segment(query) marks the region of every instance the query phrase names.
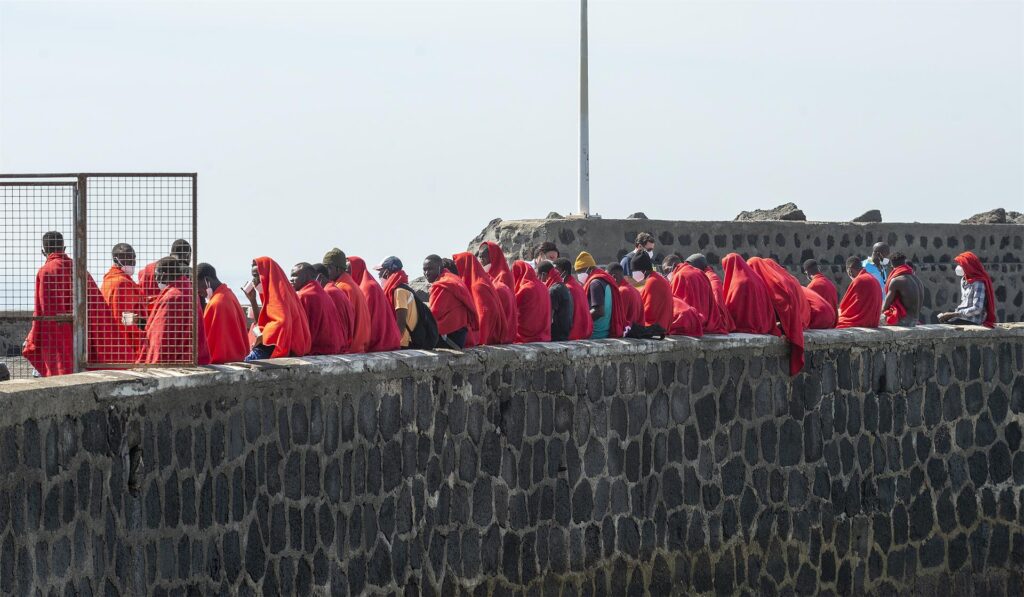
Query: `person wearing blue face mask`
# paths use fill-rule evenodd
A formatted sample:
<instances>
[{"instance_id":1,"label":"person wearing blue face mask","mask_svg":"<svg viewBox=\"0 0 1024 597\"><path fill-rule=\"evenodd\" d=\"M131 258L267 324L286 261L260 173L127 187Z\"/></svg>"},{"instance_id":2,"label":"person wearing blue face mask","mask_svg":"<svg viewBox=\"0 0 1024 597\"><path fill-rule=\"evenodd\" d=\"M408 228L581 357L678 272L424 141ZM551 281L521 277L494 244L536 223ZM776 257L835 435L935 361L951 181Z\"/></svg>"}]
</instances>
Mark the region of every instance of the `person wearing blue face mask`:
<instances>
[{"instance_id":1,"label":"person wearing blue face mask","mask_svg":"<svg viewBox=\"0 0 1024 597\"><path fill-rule=\"evenodd\" d=\"M873 245L871 257L863 260L862 265L863 269L873 276L879 283L881 289L883 301L885 297L885 283L891 270L889 258L890 248L888 243L880 242Z\"/></svg>"}]
</instances>

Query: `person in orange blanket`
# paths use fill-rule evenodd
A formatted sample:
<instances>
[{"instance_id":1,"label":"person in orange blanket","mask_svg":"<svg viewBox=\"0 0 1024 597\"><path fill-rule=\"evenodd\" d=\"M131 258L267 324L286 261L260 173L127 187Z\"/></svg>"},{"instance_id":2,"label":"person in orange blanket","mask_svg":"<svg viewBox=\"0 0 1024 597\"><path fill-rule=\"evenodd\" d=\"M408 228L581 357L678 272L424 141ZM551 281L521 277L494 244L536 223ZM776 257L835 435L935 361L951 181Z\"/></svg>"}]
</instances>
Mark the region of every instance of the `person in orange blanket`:
<instances>
[{"instance_id":1,"label":"person in orange blanket","mask_svg":"<svg viewBox=\"0 0 1024 597\"><path fill-rule=\"evenodd\" d=\"M215 268L207 263L199 263L196 270L197 290L203 309L203 323L210 354L211 365L242 361L249 352L246 317L238 300L230 288L219 280Z\"/></svg>"},{"instance_id":2,"label":"person in orange blanket","mask_svg":"<svg viewBox=\"0 0 1024 597\"><path fill-rule=\"evenodd\" d=\"M256 336L251 352L245 358L245 362L273 358L306 356L311 348L312 338L306 313L295 291L283 269L269 257L264 256L253 259L251 271L252 280L243 288L257 321L253 331ZM257 301L257 295L263 304L262 309Z\"/></svg>"},{"instance_id":3,"label":"person in orange blanket","mask_svg":"<svg viewBox=\"0 0 1024 597\"><path fill-rule=\"evenodd\" d=\"M342 353L351 353L351 343L354 331L353 308L346 292L330 281L327 267L321 263L313 263L312 266L316 273L316 281L324 290L332 301L339 316L346 340L343 346Z\"/></svg>"},{"instance_id":4,"label":"person in orange blanket","mask_svg":"<svg viewBox=\"0 0 1024 597\"><path fill-rule=\"evenodd\" d=\"M370 316L371 331L367 348L367 352L380 352L396 350L400 348L400 336L392 305L388 302L381 286L368 271L364 259L351 255L348 259L349 271L352 278L359 286L365 296Z\"/></svg>"},{"instance_id":5,"label":"person in orange blanket","mask_svg":"<svg viewBox=\"0 0 1024 597\"><path fill-rule=\"evenodd\" d=\"M694 254L674 268L671 283L673 295L681 299L688 305L697 311L704 334L728 334L729 331L724 309L719 303L709 280L704 272L707 268L706 258L700 254Z\"/></svg>"},{"instance_id":6,"label":"person in orange blanket","mask_svg":"<svg viewBox=\"0 0 1024 597\"><path fill-rule=\"evenodd\" d=\"M126 243L119 243L112 248L113 264L104 277L101 292L114 317L119 338L113 350L113 363L136 363L145 344L145 325L147 313L147 301L140 286L132 278L136 262L136 255L132 246Z\"/></svg>"},{"instance_id":7,"label":"person in orange blanket","mask_svg":"<svg viewBox=\"0 0 1024 597\"><path fill-rule=\"evenodd\" d=\"M587 252L583 251L577 257L574 264L578 281L582 283L589 305L589 313L593 323L592 339L621 338L627 325L622 296L618 292L616 280L605 271L597 267L595 259Z\"/></svg>"},{"instance_id":8,"label":"person in orange blanket","mask_svg":"<svg viewBox=\"0 0 1024 597\"><path fill-rule=\"evenodd\" d=\"M475 334L471 333L467 346L480 345L493 345L503 343L506 335L506 319L502 303L489 275L484 271L483 267L474 255L468 252L457 253L452 257L463 281L473 297L477 310L479 322L479 329Z\"/></svg>"},{"instance_id":9,"label":"person in orange blanket","mask_svg":"<svg viewBox=\"0 0 1024 597\"><path fill-rule=\"evenodd\" d=\"M643 325L643 307L642 298L639 291L631 284L631 279L626 277L623 269L618 262L608 264L607 269L610 276L615 280L619 295L622 300L625 327L630 327L637 324Z\"/></svg>"},{"instance_id":10,"label":"person in orange blanket","mask_svg":"<svg viewBox=\"0 0 1024 597\"><path fill-rule=\"evenodd\" d=\"M440 338L438 347L460 349L464 347L469 333L479 329L479 320L475 303L470 292L460 277L452 273L445 268L441 257L433 254L426 257L422 266L424 277L430 285L429 307L436 321Z\"/></svg>"},{"instance_id":11,"label":"person in orange blanket","mask_svg":"<svg viewBox=\"0 0 1024 597\"><path fill-rule=\"evenodd\" d=\"M741 256L735 253L730 253L721 260L725 276L723 287L725 307L733 321L733 332L742 333L780 335L772 302L768 289L763 279L751 269Z\"/></svg>"},{"instance_id":12,"label":"person in orange blanket","mask_svg":"<svg viewBox=\"0 0 1024 597\"><path fill-rule=\"evenodd\" d=\"M838 316L837 310L832 307L825 298L815 291L808 287L803 287L804 296L807 300L810 313L810 319L807 329L830 329L835 328Z\"/></svg>"},{"instance_id":13,"label":"person in orange blanket","mask_svg":"<svg viewBox=\"0 0 1024 597\"><path fill-rule=\"evenodd\" d=\"M573 274L573 264L566 258L557 258L554 263L559 275L563 278L572 298L573 310L573 324L570 330L569 340L576 340L589 339L593 332L594 324L590 308L590 301L583 287Z\"/></svg>"},{"instance_id":14,"label":"person in orange blanket","mask_svg":"<svg viewBox=\"0 0 1024 597\"><path fill-rule=\"evenodd\" d=\"M327 267L330 284L343 291L349 301L351 312L349 353L363 353L368 351L372 326L370 313L366 297L359 285L348 272L348 261L344 252L334 247L324 255L323 264ZM334 296L331 290L328 295Z\"/></svg>"},{"instance_id":15,"label":"person in orange blanket","mask_svg":"<svg viewBox=\"0 0 1024 597\"><path fill-rule=\"evenodd\" d=\"M816 259L808 259L802 265L805 276L808 278L809 282L806 287L815 292L825 299L835 312L838 308L839 301L837 287L830 279L820 272L820 266Z\"/></svg>"},{"instance_id":16,"label":"person in orange blanket","mask_svg":"<svg viewBox=\"0 0 1024 597\"><path fill-rule=\"evenodd\" d=\"M643 308L643 323L647 326L659 325L667 334L671 331L674 318L674 308L671 288L667 280L653 269L653 263L647 252L634 253L630 260L631 276L635 282L643 284L640 291Z\"/></svg>"},{"instance_id":17,"label":"person in orange blanket","mask_svg":"<svg viewBox=\"0 0 1024 597\"><path fill-rule=\"evenodd\" d=\"M766 283L775 314L783 332L790 344L790 375L796 375L804 367L804 331L810 323L810 310L802 286L797 279L773 260L752 256L747 262L749 267Z\"/></svg>"},{"instance_id":18,"label":"person in orange blanket","mask_svg":"<svg viewBox=\"0 0 1024 597\"><path fill-rule=\"evenodd\" d=\"M840 304L837 328L863 327L868 328L875 328L879 326L882 303L882 294L880 286L875 276L863 268L861 260L856 257L850 257L846 262L847 272L852 281L845 294Z\"/></svg>"},{"instance_id":19,"label":"person in orange blanket","mask_svg":"<svg viewBox=\"0 0 1024 597\"><path fill-rule=\"evenodd\" d=\"M973 252L964 252L953 259L957 264L955 272L960 279L961 301L954 311L937 315L940 323L980 325L990 328L994 327L997 320L995 298L992 281L978 257Z\"/></svg>"},{"instance_id":20,"label":"person in orange blanket","mask_svg":"<svg viewBox=\"0 0 1024 597\"><path fill-rule=\"evenodd\" d=\"M291 271L290 281L307 316L311 338L309 355L331 355L343 353L349 343L339 315L333 301L315 279L317 273L310 263L302 262L295 265Z\"/></svg>"},{"instance_id":21,"label":"person in orange blanket","mask_svg":"<svg viewBox=\"0 0 1024 597\"><path fill-rule=\"evenodd\" d=\"M186 277L187 264L174 257L165 257L156 262L155 277L161 292L151 306L146 328L146 347L140 359L141 364L190 364L193 360L193 348L196 352L198 365L208 365L211 360L204 326L197 296L192 293L190 281Z\"/></svg>"},{"instance_id":22,"label":"person in orange blanket","mask_svg":"<svg viewBox=\"0 0 1024 597\"><path fill-rule=\"evenodd\" d=\"M913 267L908 261L906 255L900 252L891 254L891 264L893 268L886 279L885 290L885 297L882 308L885 325L892 326L915 327L918 323L920 318L920 311L923 300L924 289Z\"/></svg>"},{"instance_id":23,"label":"person in orange blanket","mask_svg":"<svg viewBox=\"0 0 1024 597\"><path fill-rule=\"evenodd\" d=\"M157 262L153 262L141 269L138 274L138 283L145 297L148 304L155 300L160 291L156 278L155 273ZM186 264L191 264L191 246L185 239L177 239L171 243L169 256L174 257Z\"/></svg>"},{"instance_id":24,"label":"person in orange blanket","mask_svg":"<svg viewBox=\"0 0 1024 597\"><path fill-rule=\"evenodd\" d=\"M518 312L518 326L516 338L516 343L541 342L551 341L551 303L547 287L541 282L532 266L525 261L514 261L512 268Z\"/></svg>"},{"instance_id":25,"label":"person in orange blanket","mask_svg":"<svg viewBox=\"0 0 1024 597\"><path fill-rule=\"evenodd\" d=\"M490 277L501 301L506 320L506 328L503 343L508 344L514 343L518 326L518 311L515 297L513 277L502 249L495 243L486 240L478 248L477 257Z\"/></svg>"}]
</instances>

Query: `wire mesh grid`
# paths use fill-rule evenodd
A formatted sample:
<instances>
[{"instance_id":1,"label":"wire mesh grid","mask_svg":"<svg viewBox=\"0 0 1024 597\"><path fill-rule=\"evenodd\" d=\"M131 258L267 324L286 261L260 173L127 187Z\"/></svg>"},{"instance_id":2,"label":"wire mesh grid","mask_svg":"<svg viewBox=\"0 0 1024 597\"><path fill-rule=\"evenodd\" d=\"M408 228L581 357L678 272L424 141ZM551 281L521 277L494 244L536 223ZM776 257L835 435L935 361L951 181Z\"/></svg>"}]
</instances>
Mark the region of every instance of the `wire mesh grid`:
<instances>
[{"instance_id":1,"label":"wire mesh grid","mask_svg":"<svg viewBox=\"0 0 1024 597\"><path fill-rule=\"evenodd\" d=\"M88 366L94 368L196 364L196 325L202 326L198 298L193 289L194 201L195 177L188 175L118 176L97 175L86 178L87 271L99 282L99 291L88 294Z\"/></svg>"},{"instance_id":2,"label":"wire mesh grid","mask_svg":"<svg viewBox=\"0 0 1024 597\"><path fill-rule=\"evenodd\" d=\"M0 359L13 378L28 378L36 372L42 375L69 374L74 371L72 270L70 257L73 249L73 215L76 184L72 182L40 181L0 181L0 240L4 256L0 263Z\"/></svg>"}]
</instances>

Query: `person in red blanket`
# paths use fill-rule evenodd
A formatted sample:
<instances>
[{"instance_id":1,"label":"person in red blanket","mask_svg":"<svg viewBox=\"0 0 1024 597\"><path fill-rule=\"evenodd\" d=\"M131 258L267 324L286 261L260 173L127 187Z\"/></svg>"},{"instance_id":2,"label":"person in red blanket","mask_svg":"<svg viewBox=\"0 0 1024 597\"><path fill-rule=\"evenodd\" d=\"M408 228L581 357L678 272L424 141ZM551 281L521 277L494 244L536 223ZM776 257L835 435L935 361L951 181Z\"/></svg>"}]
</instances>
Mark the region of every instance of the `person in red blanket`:
<instances>
[{"instance_id":1,"label":"person in red blanket","mask_svg":"<svg viewBox=\"0 0 1024 597\"><path fill-rule=\"evenodd\" d=\"M378 352L396 350L400 347L400 336L392 306L388 302L380 285L367 270L367 266L362 258L351 255L348 259L349 272L352 278L357 284L365 297L370 317L370 324L371 328L367 352Z\"/></svg>"},{"instance_id":2,"label":"person in red blanket","mask_svg":"<svg viewBox=\"0 0 1024 597\"><path fill-rule=\"evenodd\" d=\"M673 319L669 333L671 335L679 335L695 337L699 337L703 336L703 331L701 317L698 311L687 303L685 300L677 296L672 296L673 308Z\"/></svg>"},{"instance_id":3,"label":"person in red blanket","mask_svg":"<svg viewBox=\"0 0 1024 597\"><path fill-rule=\"evenodd\" d=\"M705 274L707 267L706 258L700 254L696 254L674 267L671 283L673 295L681 299L696 311L700 319L704 334L729 334L728 323L725 313L724 307L720 305L709 280Z\"/></svg>"},{"instance_id":4,"label":"person in red blanket","mask_svg":"<svg viewBox=\"0 0 1024 597\"><path fill-rule=\"evenodd\" d=\"M590 254L584 251L579 254L574 263L577 279L582 284L589 308L589 313L593 327L591 339L621 338L627 325L622 296L618 290L616 280L606 272L596 266L596 262Z\"/></svg>"},{"instance_id":5,"label":"person in red blanket","mask_svg":"<svg viewBox=\"0 0 1024 597\"><path fill-rule=\"evenodd\" d=\"M615 280L617 289L622 302L623 315L626 328L639 324L643 325L643 307L642 298L639 291L631 284L631 279L626 277L622 266L618 263L610 263L607 268L608 274ZM625 336L625 328L623 333Z\"/></svg>"},{"instance_id":6,"label":"person in red blanket","mask_svg":"<svg viewBox=\"0 0 1024 597\"><path fill-rule=\"evenodd\" d=\"M481 264L474 255L468 252L454 254L452 258L464 283L473 297L479 320L479 330L475 333L471 333L467 346L500 344L504 342L507 322L501 300L497 291L491 281L490 277L484 270Z\"/></svg>"},{"instance_id":7,"label":"person in red blanket","mask_svg":"<svg viewBox=\"0 0 1024 597\"><path fill-rule=\"evenodd\" d=\"M287 357L300 357L308 354L311 347L311 337L308 318L291 283L281 267L269 257L264 256L253 259L251 271L252 281L243 288L257 321L254 327L255 339L250 354L245 357L245 361ZM262 303L262 308L257 301L257 295Z\"/></svg>"},{"instance_id":8,"label":"person in red blanket","mask_svg":"<svg viewBox=\"0 0 1024 597\"><path fill-rule=\"evenodd\" d=\"M333 248L324 255L322 262L328 271L328 285L342 291L348 299L351 309L349 353L365 353L369 344L372 330L370 313L366 297L359 285L351 276L347 257L344 252L337 248ZM330 296L335 297L335 292L328 291Z\"/></svg>"},{"instance_id":9,"label":"person in red blanket","mask_svg":"<svg viewBox=\"0 0 1024 597\"><path fill-rule=\"evenodd\" d=\"M475 303L470 292L466 287L461 278L444 268L442 258L437 255L430 255L425 258L422 266L424 277L430 285L429 307L436 321L440 338L439 347L446 348L463 348L469 333L479 329L479 322Z\"/></svg>"},{"instance_id":10,"label":"person in red blanket","mask_svg":"<svg viewBox=\"0 0 1024 597\"><path fill-rule=\"evenodd\" d=\"M732 253L725 256L722 260L724 275L723 289L725 306L733 323L732 331L740 333L775 335L781 334L777 325L774 308L769 291L763 279L753 271L740 255Z\"/></svg>"},{"instance_id":11,"label":"person in red blanket","mask_svg":"<svg viewBox=\"0 0 1024 597\"><path fill-rule=\"evenodd\" d=\"M237 298L228 286L220 281L214 267L207 263L199 263L196 271L197 291L203 304L203 322L212 364L219 364L242 361L250 350L247 334L247 321L243 310Z\"/></svg>"},{"instance_id":12,"label":"person in red blanket","mask_svg":"<svg viewBox=\"0 0 1024 597\"><path fill-rule=\"evenodd\" d=\"M104 300L110 309L115 320L119 338L113 350L114 363L136 363L145 345L145 325L147 314L147 301L140 286L132 279L136 262L136 255L132 246L126 243L119 243L112 248L112 266L104 276L101 290Z\"/></svg>"},{"instance_id":13,"label":"person in red blanket","mask_svg":"<svg viewBox=\"0 0 1024 597\"><path fill-rule=\"evenodd\" d=\"M505 335L502 344L514 344L518 327L518 312L514 289L515 283L504 253L495 242L485 241L479 247L476 255L491 279L493 285L501 301L506 321Z\"/></svg>"},{"instance_id":14,"label":"person in red blanket","mask_svg":"<svg viewBox=\"0 0 1024 597\"><path fill-rule=\"evenodd\" d=\"M554 263L558 273L562 278L572 298L573 312L573 323L569 335L569 340L576 340L589 339L593 332L594 324L590 309L589 300L582 285L574 275L572 263L566 258L557 258Z\"/></svg>"},{"instance_id":15,"label":"person in red blanket","mask_svg":"<svg viewBox=\"0 0 1024 597\"><path fill-rule=\"evenodd\" d=\"M529 263L522 261L514 261L512 268L518 312L518 325L516 343L541 342L551 341L551 303L547 287L540 281L534 269Z\"/></svg>"},{"instance_id":16,"label":"person in red blanket","mask_svg":"<svg viewBox=\"0 0 1024 597\"><path fill-rule=\"evenodd\" d=\"M356 331L354 309L347 293L338 286L330 277L330 272L328 267L322 263L313 263L312 266L316 272L316 279L333 303L341 321L344 335L347 340L343 345L342 353L352 353L352 345Z\"/></svg>"},{"instance_id":17,"label":"person in red blanket","mask_svg":"<svg viewBox=\"0 0 1024 597\"><path fill-rule=\"evenodd\" d=\"M311 340L309 355L328 355L341 354L347 348L349 341L334 303L316 280L316 272L310 263L302 262L295 265L291 271L290 281L306 314L309 325Z\"/></svg>"},{"instance_id":18,"label":"person in red blanket","mask_svg":"<svg viewBox=\"0 0 1024 597\"><path fill-rule=\"evenodd\" d=\"M802 265L804 273L809 281L806 287L819 295L831 305L833 311L837 311L839 302L838 295L838 291L835 284L827 277L821 273L819 263L814 259L808 259Z\"/></svg>"},{"instance_id":19,"label":"person in red blanket","mask_svg":"<svg viewBox=\"0 0 1024 597\"><path fill-rule=\"evenodd\" d=\"M891 255L891 263L893 267L886 280L885 297L882 307L886 325L895 326L914 327L919 323L921 306L923 301L924 288L913 267L903 253L898 252Z\"/></svg>"},{"instance_id":20,"label":"person in red blanket","mask_svg":"<svg viewBox=\"0 0 1024 597\"><path fill-rule=\"evenodd\" d=\"M145 297L148 304L155 300L160 291L156 278L155 273L157 262L153 262L141 269L138 273L138 283ZM169 256L174 257L186 264L190 264L192 251L191 246L185 239L178 239L173 241L170 247Z\"/></svg>"},{"instance_id":21,"label":"person in red blanket","mask_svg":"<svg viewBox=\"0 0 1024 597\"><path fill-rule=\"evenodd\" d=\"M209 365L211 360L197 295L193 294L191 281L187 276L187 264L174 257L166 257L156 261L155 276L160 292L151 305L146 327L146 347L140 358L142 364L192 364L194 348L198 365Z\"/></svg>"},{"instance_id":22,"label":"person in red blanket","mask_svg":"<svg viewBox=\"0 0 1024 597\"><path fill-rule=\"evenodd\" d=\"M790 344L790 375L796 375L804 367L804 340L803 333L810 322L810 310L802 287L798 280L773 260L752 256L747 262L749 267L765 282L775 313L783 332Z\"/></svg>"},{"instance_id":23,"label":"person in red blanket","mask_svg":"<svg viewBox=\"0 0 1024 597\"><path fill-rule=\"evenodd\" d=\"M810 312L810 320L807 329L831 329L836 326L838 315L837 309L833 308L823 296L808 287L803 287L802 290L807 301Z\"/></svg>"},{"instance_id":24,"label":"person in red blanket","mask_svg":"<svg viewBox=\"0 0 1024 597\"><path fill-rule=\"evenodd\" d=\"M847 328L856 327L875 328L879 326L882 303L882 292L876 277L863 268L861 260L856 257L850 257L846 262L847 272L852 281L845 294L840 304L837 328Z\"/></svg>"},{"instance_id":25,"label":"person in red blanket","mask_svg":"<svg viewBox=\"0 0 1024 597\"><path fill-rule=\"evenodd\" d=\"M956 263L955 273L960 277L961 301L953 312L942 313L938 315L938 320L942 323L981 325L990 328L994 327L997 320L995 298L992 281L978 257L973 252L963 252L954 259Z\"/></svg>"},{"instance_id":26,"label":"person in red blanket","mask_svg":"<svg viewBox=\"0 0 1024 597\"><path fill-rule=\"evenodd\" d=\"M33 316L33 322L23 348L22 354L42 377L74 373L73 329L71 319L73 308L72 259L66 254L63 237L59 232L51 231L42 236L42 253L46 261L36 274Z\"/></svg>"},{"instance_id":27,"label":"person in red blanket","mask_svg":"<svg viewBox=\"0 0 1024 597\"><path fill-rule=\"evenodd\" d=\"M653 269L653 263L647 252L641 252L632 256L630 260L631 277L638 283L644 284L640 291L643 307L644 319L643 323L647 326L659 325L667 334L671 331L674 318L674 308L671 288L667 280Z\"/></svg>"}]
</instances>

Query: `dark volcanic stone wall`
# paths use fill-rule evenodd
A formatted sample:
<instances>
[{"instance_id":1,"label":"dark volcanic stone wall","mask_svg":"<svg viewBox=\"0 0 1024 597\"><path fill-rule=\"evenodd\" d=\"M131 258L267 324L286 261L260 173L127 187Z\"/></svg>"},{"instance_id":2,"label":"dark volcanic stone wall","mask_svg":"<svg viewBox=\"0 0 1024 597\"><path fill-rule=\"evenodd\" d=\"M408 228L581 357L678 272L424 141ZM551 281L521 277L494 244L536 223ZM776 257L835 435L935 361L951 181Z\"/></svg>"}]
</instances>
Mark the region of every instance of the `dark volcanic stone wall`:
<instances>
[{"instance_id":1,"label":"dark volcanic stone wall","mask_svg":"<svg viewBox=\"0 0 1024 597\"><path fill-rule=\"evenodd\" d=\"M815 257L822 265L822 271L836 282L842 292L849 283L844 265L849 256L868 257L874 242L887 242L894 250L905 253L917 267L926 290L922 315L926 322L935 322L934 314L952 309L959 301L958 279L953 272L955 255L967 250L975 252L984 263L994 282L999 321L1024 321L1024 226L902 223L879 223L863 224L775 221L757 222L700 222L645 220L569 219L552 220L492 221L470 245L474 251L480 240L496 240L513 258L522 258L542 241L551 240L558 244L564 255L573 260L581 249L590 252L600 264L620 259L632 246L638 232L650 232L657 240L657 253L664 255L678 253L684 257L697 252L704 252L713 266L718 266L722 256L735 251L745 258L756 255L775 259L803 282L801 263Z\"/></svg>"},{"instance_id":2,"label":"dark volcanic stone wall","mask_svg":"<svg viewBox=\"0 0 1024 597\"><path fill-rule=\"evenodd\" d=\"M762 595L789 593L1019 595L1024 591L1024 326L993 330L930 328L901 331L808 333L807 371L790 379L782 341L763 337L587 342L479 349L437 356L420 353L272 361L257 369L228 368L187 373L98 373L0 385L0 592L43 594L346 594L505 595L606 595L732 592Z\"/></svg>"}]
</instances>

